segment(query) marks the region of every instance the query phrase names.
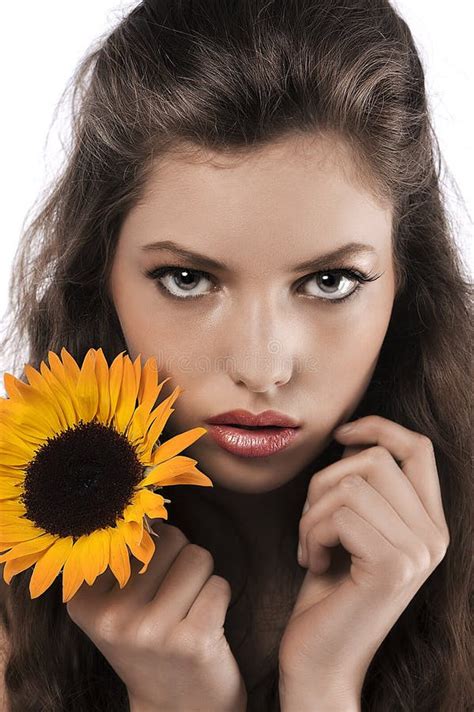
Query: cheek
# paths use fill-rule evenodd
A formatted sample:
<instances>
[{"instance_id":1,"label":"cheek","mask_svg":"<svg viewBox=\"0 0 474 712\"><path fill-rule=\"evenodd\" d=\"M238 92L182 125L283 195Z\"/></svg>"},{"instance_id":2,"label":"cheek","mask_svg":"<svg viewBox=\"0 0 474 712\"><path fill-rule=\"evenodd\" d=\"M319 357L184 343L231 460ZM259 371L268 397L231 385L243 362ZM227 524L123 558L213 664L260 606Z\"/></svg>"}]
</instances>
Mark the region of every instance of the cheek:
<instances>
[{"instance_id":1,"label":"cheek","mask_svg":"<svg viewBox=\"0 0 474 712\"><path fill-rule=\"evenodd\" d=\"M314 389L321 394L321 398L337 410L354 407L363 396L373 374L389 324L393 300L391 295L380 294L380 299L374 299L363 307L347 311L347 318L332 324L331 328L325 330L325 338L318 343L324 344L324 350L318 349L319 370L313 376Z\"/></svg>"}]
</instances>

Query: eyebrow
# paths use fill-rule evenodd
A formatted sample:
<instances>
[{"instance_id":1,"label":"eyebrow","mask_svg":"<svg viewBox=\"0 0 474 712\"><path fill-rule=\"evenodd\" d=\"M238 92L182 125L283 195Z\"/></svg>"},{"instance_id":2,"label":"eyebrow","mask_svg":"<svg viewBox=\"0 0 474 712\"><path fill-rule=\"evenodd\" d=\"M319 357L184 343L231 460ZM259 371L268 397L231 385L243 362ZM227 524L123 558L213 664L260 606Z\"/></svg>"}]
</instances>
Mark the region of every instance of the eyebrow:
<instances>
[{"instance_id":1,"label":"eyebrow","mask_svg":"<svg viewBox=\"0 0 474 712\"><path fill-rule=\"evenodd\" d=\"M316 271L327 266L330 262L358 256L362 254L376 254L375 248L371 245L355 242L350 242L330 252L315 257L295 265L289 270L296 272L311 270ZM207 269L212 269L225 271L229 269L224 263L192 250L184 248L173 241L169 240L164 240L147 244L141 247L142 252L151 252L166 251L171 252L180 257L190 260L195 264Z\"/></svg>"}]
</instances>

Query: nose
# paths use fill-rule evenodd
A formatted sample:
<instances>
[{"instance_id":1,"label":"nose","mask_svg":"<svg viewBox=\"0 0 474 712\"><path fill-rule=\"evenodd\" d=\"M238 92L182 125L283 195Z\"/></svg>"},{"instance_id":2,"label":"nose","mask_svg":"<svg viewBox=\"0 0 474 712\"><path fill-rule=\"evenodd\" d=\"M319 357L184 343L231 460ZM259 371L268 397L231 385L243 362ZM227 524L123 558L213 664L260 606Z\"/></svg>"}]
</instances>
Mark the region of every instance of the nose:
<instances>
[{"instance_id":1,"label":"nose","mask_svg":"<svg viewBox=\"0 0 474 712\"><path fill-rule=\"evenodd\" d=\"M287 384L292 377L294 366L294 355L292 351L295 342L294 335L290 335L291 325L281 304L270 307L260 300L254 298L251 302L240 306L238 315L232 322L231 334L233 343L231 350L231 363L230 374L236 385L245 385L248 390L255 392L266 392Z\"/></svg>"}]
</instances>

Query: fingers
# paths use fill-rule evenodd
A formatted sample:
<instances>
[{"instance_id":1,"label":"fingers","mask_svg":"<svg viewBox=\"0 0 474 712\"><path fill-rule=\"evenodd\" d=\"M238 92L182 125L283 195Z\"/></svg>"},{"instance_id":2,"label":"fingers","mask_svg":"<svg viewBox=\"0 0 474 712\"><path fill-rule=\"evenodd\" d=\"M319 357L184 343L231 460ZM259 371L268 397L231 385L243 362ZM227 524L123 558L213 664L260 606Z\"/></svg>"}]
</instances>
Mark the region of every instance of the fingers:
<instances>
[{"instance_id":1,"label":"fingers","mask_svg":"<svg viewBox=\"0 0 474 712\"><path fill-rule=\"evenodd\" d=\"M189 542L183 532L177 527L163 523L159 525L154 524L153 529L159 535L153 538L155 549L146 571L142 574L137 573L143 566L142 562L133 557L131 564L132 574L124 589L119 589L117 582L112 592L116 598L133 600L137 607L145 605L153 599L161 585L168 571L180 552Z\"/></svg>"},{"instance_id":2,"label":"fingers","mask_svg":"<svg viewBox=\"0 0 474 712\"><path fill-rule=\"evenodd\" d=\"M411 555L398 546L394 546L381 532L359 514L344 505L331 516L317 523L311 531L311 538L324 546L334 546L340 543L352 556L351 577L356 584L366 583L373 589L394 594L399 591L412 596L429 574L430 568L422 553L411 551Z\"/></svg>"},{"instance_id":3,"label":"fingers","mask_svg":"<svg viewBox=\"0 0 474 712\"><path fill-rule=\"evenodd\" d=\"M224 626L226 616L231 597L231 588L229 582L224 578L213 574L205 583L190 609L185 619L195 630L218 630Z\"/></svg>"},{"instance_id":4,"label":"fingers","mask_svg":"<svg viewBox=\"0 0 474 712\"><path fill-rule=\"evenodd\" d=\"M439 546L440 534L425 510L413 487L388 451L378 445L364 450L353 456L333 464L313 477L308 490L309 509L300 520L300 539L304 552L307 536L311 528L318 520L327 516L344 504L351 506L356 504L347 495L343 482L350 475L359 475L370 487L357 490L359 498L374 489L382 499L369 497L375 507L377 500L381 505L381 511L387 513L387 522L393 522L393 511L412 533L427 544L435 559ZM380 531L384 531L383 525Z\"/></svg>"},{"instance_id":5,"label":"fingers","mask_svg":"<svg viewBox=\"0 0 474 712\"><path fill-rule=\"evenodd\" d=\"M179 553L166 575L153 599L147 604L147 608L152 618L162 622L164 626L172 627L186 617L204 585L212 574L214 569L214 561L210 552L204 548L194 544L187 544Z\"/></svg>"},{"instance_id":6,"label":"fingers","mask_svg":"<svg viewBox=\"0 0 474 712\"><path fill-rule=\"evenodd\" d=\"M397 423L380 416L372 415L358 419L351 424L351 429L346 433L334 432L334 437L338 440L352 446L358 444L378 445L387 449L398 463L419 497L426 511L439 530L447 534L447 527L443 509L440 487L433 446L429 438L424 435L410 430Z\"/></svg>"},{"instance_id":7,"label":"fingers","mask_svg":"<svg viewBox=\"0 0 474 712\"><path fill-rule=\"evenodd\" d=\"M134 556L130 557L131 576L124 588L120 588L116 577L108 565L102 574L97 577L92 586L84 582L67 604L68 613L76 618L89 616L95 614L100 607L104 607L114 599L136 601L136 605L142 606L153 598L169 568L180 551L188 542L184 534L176 527L165 524L159 526L155 524L154 528L160 536L154 538L155 550L146 570L142 575L138 573L144 564Z\"/></svg>"},{"instance_id":8,"label":"fingers","mask_svg":"<svg viewBox=\"0 0 474 712\"><path fill-rule=\"evenodd\" d=\"M325 512L309 530L305 547L309 568L315 573L318 569L318 560L322 546L333 546L339 542L335 539L337 532L335 527L328 527L327 522L332 522L334 516L339 517L341 509L354 512L375 531L380 539L381 537L393 547L403 553L422 570L427 570L431 564L430 553L423 541L416 536L382 495L362 478L356 475L349 475L323 496L322 501L314 505ZM360 551L353 551L353 544L349 543L348 551L360 557L365 554ZM321 521L327 524L321 525Z\"/></svg>"}]
</instances>

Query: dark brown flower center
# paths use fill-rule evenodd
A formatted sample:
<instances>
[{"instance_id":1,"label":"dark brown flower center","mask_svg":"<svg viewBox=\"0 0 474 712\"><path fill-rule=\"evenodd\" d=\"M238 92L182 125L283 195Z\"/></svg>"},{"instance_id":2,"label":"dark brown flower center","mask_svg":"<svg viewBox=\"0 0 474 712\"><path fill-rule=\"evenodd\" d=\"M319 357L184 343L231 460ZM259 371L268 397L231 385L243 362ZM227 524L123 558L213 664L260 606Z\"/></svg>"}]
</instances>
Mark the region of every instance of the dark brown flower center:
<instances>
[{"instance_id":1,"label":"dark brown flower center","mask_svg":"<svg viewBox=\"0 0 474 712\"><path fill-rule=\"evenodd\" d=\"M76 538L107 526L113 526L133 497L134 489L143 477L144 468L128 438L111 426L107 426L94 420L86 423L81 420L78 424L58 434L53 438L48 438L29 463L25 473L24 492L21 498L27 510L27 517L37 526L54 535L62 537L72 536Z\"/></svg>"}]
</instances>

